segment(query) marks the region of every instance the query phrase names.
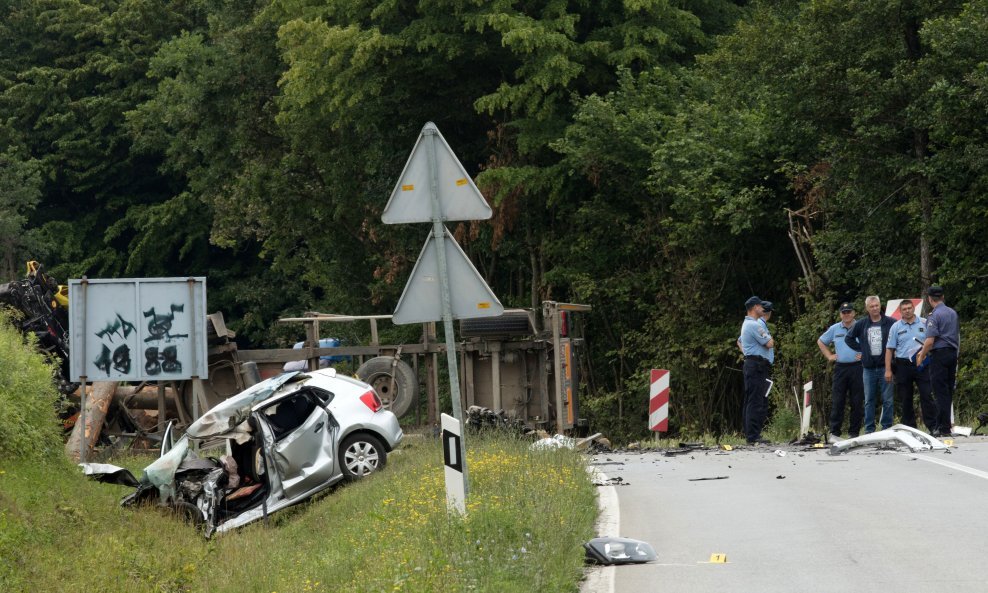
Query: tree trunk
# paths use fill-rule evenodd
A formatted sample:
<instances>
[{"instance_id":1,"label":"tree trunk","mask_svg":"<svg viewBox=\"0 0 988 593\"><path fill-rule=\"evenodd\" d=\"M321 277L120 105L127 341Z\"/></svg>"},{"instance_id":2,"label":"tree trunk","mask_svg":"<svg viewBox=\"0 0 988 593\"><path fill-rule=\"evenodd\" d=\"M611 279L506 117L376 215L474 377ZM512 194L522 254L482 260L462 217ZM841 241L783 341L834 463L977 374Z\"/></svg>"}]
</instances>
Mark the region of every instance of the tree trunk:
<instances>
[{"instance_id":1,"label":"tree trunk","mask_svg":"<svg viewBox=\"0 0 988 593\"><path fill-rule=\"evenodd\" d=\"M931 250L929 232L932 220L932 199L927 187L924 187L920 197L923 226L920 236L920 275L921 289L924 290L932 284L932 273Z\"/></svg>"},{"instance_id":2,"label":"tree trunk","mask_svg":"<svg viewBox=\"0 0 988 593\"><path fill-rule=\"evenodd\" d=\"M85 413L85 427L82 422L77 421L65 446L65 451L68 457L75 462L80 461L80 453L85 446L87 460L95 444L98 440L111 402L117 390L118 382L94 382L92 393L86 400Z\"/></svg>"},{"instance_id":3,"label":"tree trunk","mask_svg":"<svg viewBox=\"0 0 988 593\"><path fill-rule=\"evenodd\" d=\"M932 277L931 247L929 235L932 221L932 203L931 188L929 180L925 175L920 174L916 187L918 192L918 197L922 219L920 234L920 281L924 289L931 284ZM921 44L919 20L914 17L907 20L904 32L907 58L916 65L923 56L923 48ZM920 171L928 155L928 131L924 129L914 129L912 142L914 159L920 164Z\"/></svg>"}]
</instances>

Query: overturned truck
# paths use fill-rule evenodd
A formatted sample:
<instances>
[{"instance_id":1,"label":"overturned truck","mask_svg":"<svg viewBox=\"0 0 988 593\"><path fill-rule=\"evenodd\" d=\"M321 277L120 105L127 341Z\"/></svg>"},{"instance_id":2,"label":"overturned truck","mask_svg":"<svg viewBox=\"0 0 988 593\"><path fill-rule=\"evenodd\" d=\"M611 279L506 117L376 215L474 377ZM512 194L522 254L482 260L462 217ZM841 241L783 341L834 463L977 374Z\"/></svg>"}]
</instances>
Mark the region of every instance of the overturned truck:
<instances>
[{"instance_id":1,"label":"overturned truck","mask_svg":"<svg viewBox=\"0 0 988 593\"><path fill-rule=\"evenodd\" d=\"M195 422L197 410L206 411L255 384L288 370L310 371L346 360L355 365L357 377L372 386L385 407L409 424L437 426L440 409L440 362L445 359L446 343L437 339L434 323L423 324L421 339L413 343L389 344L379 342L378 323L389 323L390 315L351 316L317 313L279 321L304 326L306 339L292 349L240 349L220 312L207 315L209 378L197 387L193 381L163 382L155 385L118 387L103 430L103 436L143 440L153 446L169 421L180 431ZM582 315L592 309L587 305L546 301L540 310L518 309L506 311L503 317L460 321L457 344L463 410L476 406L504 412L504 417L547 431L583 434L587 424L580 414L579 395L585 365ZM365 345L347 345L321 335L329 323L370 323L370 342Z\"/></svg>"},{"instance_id":2,"label":"overturned truck","mask_svg":"<svg viewBox=\"0 0 988 593\"><path fill-rule=\"evenodd\" d=\"M580 417L579 393L586 349L581 316L592 309L589 305L544 301L541 310L519 309L506 310L502 317L460 320L457 348L463 409L478 406L504 411L508 417L548 430L577 432L586 427L586 421ZM286 361L303 361L309 370L346 357L356 358L357 376L373 386L387 407L400 417L414 410L422 382L425 388L427 424L434 425L438 422L439 376L439 358L446 353L445 343L437 341L435 323L424 323L421 342L400 344L380 344L378 337L378 322L390 320L390 315L354 316L310 313L303 317L281 319L282 323L302 323L306 330L306 340L299 349L241 350L236 353L239 363L255 363L262 378L281 372ZM319 335L327 323L370 322L371 343L365 346L326 345L328 340Z\"/></svg>"}]
</instances>

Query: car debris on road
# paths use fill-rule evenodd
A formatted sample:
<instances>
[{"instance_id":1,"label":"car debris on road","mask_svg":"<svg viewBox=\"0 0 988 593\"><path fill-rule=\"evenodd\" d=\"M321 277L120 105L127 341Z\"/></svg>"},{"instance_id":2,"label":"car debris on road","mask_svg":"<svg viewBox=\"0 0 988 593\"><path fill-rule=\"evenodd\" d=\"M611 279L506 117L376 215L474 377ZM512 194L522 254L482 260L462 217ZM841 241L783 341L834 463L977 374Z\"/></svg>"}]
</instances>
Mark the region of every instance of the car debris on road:
<instances>
[{"instance_id":1,"label":"car debris on road","mask_svg":"<svg viewBox=\"0 0 988 593\"><path fill-rule=\"evenodd\" d=\"M621 476L615 476L617 477L609 478L605 479L595 478L592 483L595 486L626 486L631 484L629 482L625 482Z\"/></svg>"},{"instance_id":2,"label":"car debris on road","mask_svg":"<svg viewBox=\"0 0 988 593\"><path fill-rule=\"evenodd\" d=\"M552 437L547 436L533 443L530 448L534 450L544 450L564 448L577 450L581 451L586 450L590 452L599 452L609 450L609 446L598 441L607 441L603 438L601 433L596 433L586 438L578 439L560 434L557 434Z\"/></svg>"},{"instance_id":3,"label":"car debris on road","mask_svg":"<svg viewBox=\"0 0 988 593\"><path fill-rule=\"evenodd\" d=\"M586 562L593 564L612 565L623 564L638 564L653 561L657 558L654 548L646 542L629 538L597 537L584 544L586 552Z\"/></svg>"},{"instance_id":4,"label":"car debris on road","mask_svg":"<svg viewBox=\"0 0 988 593\"><path fill-rule=\"evenodd\" d=\"M832 455L838 455L852 448L865 445L885 446L904 445L914 452L933 450L946 450L948 446L936 438L920 430L901 424L897 424L888 429L856 437L835 442L827 452Z\"/></svg>"}]
</instances>

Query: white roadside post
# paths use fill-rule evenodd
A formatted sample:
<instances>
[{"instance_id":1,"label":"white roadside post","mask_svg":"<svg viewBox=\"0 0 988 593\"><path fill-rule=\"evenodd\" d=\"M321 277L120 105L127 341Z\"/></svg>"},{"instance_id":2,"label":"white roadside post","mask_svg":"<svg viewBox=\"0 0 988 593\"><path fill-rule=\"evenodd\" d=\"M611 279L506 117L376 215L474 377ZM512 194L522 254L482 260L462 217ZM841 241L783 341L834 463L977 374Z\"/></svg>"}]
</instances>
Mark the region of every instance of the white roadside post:
<instances>
[{"instance_id":1,"label":"white roadside post","mask_svg":"<svg viewBox=\"0 0 988 593\"><path fill-rule=\"evenodd\" d=\"M463 416L454 336L453 319L501 316L504 308L442 222L449 221L488 219L492 216L492 210L433 122L428 122L423 128L382 214L384 224L432 222L432 229L392 316L394 324L404 324L443 321L453 413L458 427L455 440L459 450L454 457L458 459L463 493L459 497L464 512L469 486L462 426ZM451 482L447 477L447 498ZM443 425L445 435L446 422L444 418Z\"/></svg>"},{"instance_id":2,"label":"white roadside post","mask_svg":"<svg viewBox=\"0 0 988 593\"><path fill-rule=\"evenodd\" d=\"M456 511L463 516L466 511L465 502L466 498L465 475L465 460L462 454L464 448L462 444L462 429L460 421L453 417L443 413L441 417L443 453L447 508Z\"/></svg>"},{"instance_id":3,"label":"white roadside post","mask_svg":"<svg viewBox=\"0 0 988 593\"><path fill-rule=\"evenodd\" d=\"M813 382L811 381L804 384L803 389L804 393L802 414L801 415L801 422L800 439L808 433L810 420L811 408L811 395L813 387Z\"/></svg>"}]
</instances>

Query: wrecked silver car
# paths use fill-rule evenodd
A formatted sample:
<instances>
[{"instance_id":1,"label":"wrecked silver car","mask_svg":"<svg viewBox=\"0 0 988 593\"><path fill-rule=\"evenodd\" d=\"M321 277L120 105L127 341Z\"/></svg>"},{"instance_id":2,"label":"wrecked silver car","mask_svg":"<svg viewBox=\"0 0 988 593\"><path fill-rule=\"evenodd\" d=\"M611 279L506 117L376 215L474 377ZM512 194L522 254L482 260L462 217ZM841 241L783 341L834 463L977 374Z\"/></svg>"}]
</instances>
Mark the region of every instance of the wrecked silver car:
<instances>
[{"instance_id":1,"label":"wrecked silver car","mask_svg":"<svg viewBox=\"0 0 988 593\"><path fill-rule=\"evenodd\" d=\"M388 453L402 441L403 433L394 414L386 410L371 386L327 368L307 373L295 372L284 373L257 384L211 409L190 426L176 443L167 429L160 458L145 468L139 481L125 469L106 464L81 464L85 473L101 481L136 486L136 490L121 501L124 506L153 501L169 506L203 527L206 536L231 530L302 501L344 479L360 478L385 467Z\"/></svg>"}]
</instances>

